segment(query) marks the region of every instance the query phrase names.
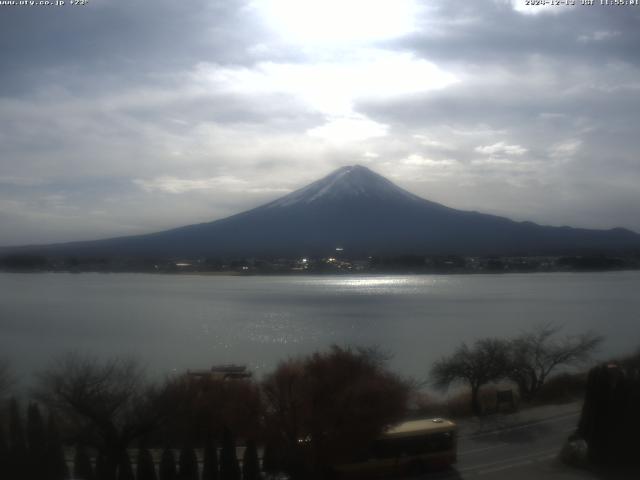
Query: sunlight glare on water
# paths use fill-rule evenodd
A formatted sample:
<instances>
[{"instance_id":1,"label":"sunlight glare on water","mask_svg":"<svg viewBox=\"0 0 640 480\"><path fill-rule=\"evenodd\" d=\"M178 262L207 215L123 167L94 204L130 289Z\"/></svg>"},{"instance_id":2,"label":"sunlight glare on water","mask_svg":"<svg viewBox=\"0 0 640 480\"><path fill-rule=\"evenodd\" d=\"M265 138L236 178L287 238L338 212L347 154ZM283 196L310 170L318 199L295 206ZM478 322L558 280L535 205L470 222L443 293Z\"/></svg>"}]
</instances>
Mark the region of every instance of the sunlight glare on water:
<instances>
[{"instance_id":1,"label":"sunlight glare on water","mask_svg":"<svg viewBox=\"0 0 640 480\"><path fill-rule=\"evenodd\" d=\"M431 288L439 287L450 282L450 278L434 276L382 276L348 277L343 277L317 278L306 281L308 285L318 286L319 285L329 289L344 293L369 295L376 294L413 294L419 292L423 292Z\"/></svg>"}]
</instances>

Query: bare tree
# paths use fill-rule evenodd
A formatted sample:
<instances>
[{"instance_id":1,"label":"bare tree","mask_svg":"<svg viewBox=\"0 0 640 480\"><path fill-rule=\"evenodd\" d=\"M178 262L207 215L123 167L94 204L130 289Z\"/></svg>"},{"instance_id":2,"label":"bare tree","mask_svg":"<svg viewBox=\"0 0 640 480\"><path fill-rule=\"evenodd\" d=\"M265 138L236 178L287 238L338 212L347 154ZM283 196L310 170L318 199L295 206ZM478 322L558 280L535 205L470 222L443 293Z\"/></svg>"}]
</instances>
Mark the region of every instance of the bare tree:
<instances>
[{"instance_id":1,"label":"bare tree","mask_svg":"<svg viewBox=\"0 0 640 480\"><path fill-rule=\"evenodd\" d=\"M474 415L480 415L482 411L479 399L479 391L482 386L505 377L507 372L506 367L508 356L508 343L504 340L492 338L478 340L470 347L464 343L450 356L442 358L434 364L431 370L431 379L438 388L444 389L455 383L465 383L471 388L471 407Z\"/></svg>"},{"instance_id":2,"label":"bare tree","mask_svg":"<svg viewBox=\"0 0 640 480\"><path fill-rule=\"evenodd\" d=\"M95 357L72 353L60 357L49 370L41 374L36 392L38 397L51 409L58 412L75 430L78 436L92 438L106 459L106 470L110 479L115 478L116 467L123 457L129 444L135 439L145 435L154 429L165 415L165 409L153 403L156 397L154 389L146 382L142 369L135 360L118 358L101 361Z\"/></svg>"},{"instance_id":3,"label":"bare tree","mask_svg":"<svg viewBox=\"0 0 640 480\"><path fill-rule=\"evenodd\" d=\"M532 400L540 390L551 373L559 367L564 366L578 365L587 361L602 342L603 338L591 331L580 335L556 338L562 327L548 323L536 327L511 341L508 371L508 378L515 382L518 387L521 398L526 401Z\"/></svg>"}]
</instances>

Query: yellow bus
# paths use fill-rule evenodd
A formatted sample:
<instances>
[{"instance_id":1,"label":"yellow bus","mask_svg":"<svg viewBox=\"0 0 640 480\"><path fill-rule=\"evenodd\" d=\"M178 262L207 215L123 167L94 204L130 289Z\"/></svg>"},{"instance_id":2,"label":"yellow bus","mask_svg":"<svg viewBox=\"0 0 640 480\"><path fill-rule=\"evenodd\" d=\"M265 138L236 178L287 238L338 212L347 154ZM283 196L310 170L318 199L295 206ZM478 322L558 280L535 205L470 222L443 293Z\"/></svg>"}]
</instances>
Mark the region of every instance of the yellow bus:
<instances>
[{"instance_id":1,"label":"yellow bus","mask_svg":"<svg viewBox=\"0 0 640 480\"><path fill-rule=\"evenodd\" d=\"M370 478L416 474L428 470L438 470L446 468L456 462L457 456L457 428L454 422L439 418L429 419L411 420L403 422L389 429L376 440L371 446L368 453L368 458L361 461L343 464L335 467L338 478Z\"/></svg>"}]
</instances>

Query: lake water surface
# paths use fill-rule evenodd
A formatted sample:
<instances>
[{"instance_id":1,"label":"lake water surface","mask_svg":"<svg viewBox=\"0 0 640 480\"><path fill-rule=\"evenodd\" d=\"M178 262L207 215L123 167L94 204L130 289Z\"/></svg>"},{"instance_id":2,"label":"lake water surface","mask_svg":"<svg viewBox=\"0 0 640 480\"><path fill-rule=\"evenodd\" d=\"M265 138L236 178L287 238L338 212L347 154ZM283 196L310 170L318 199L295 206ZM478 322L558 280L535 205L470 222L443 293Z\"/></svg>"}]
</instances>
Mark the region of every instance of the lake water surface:
<instances>
[{"instance_id":1,"label":"lake water surface","mask_svg":"<svg viewBox=\"0 0 640 480\"><path fill-rule=\"evenodd\" d=\"M517 334L534 324L550 321L564 325L566 333L579 333L591 329L606 336L599 357L631 352L640 347L640 272L482 275L314 276L227 276L123 274L0 274L0 356L9 357L18 376L27 380L32 372L42 369L56 355L71 349L106 355L137 355L154 374L207 367L219 363L245 363L261 375L289 356L309 352L334 344L346 345L379 346L393 355L390 366L401 372L424 380L432 362L462 342L490 335L508 336Z\"/></svg>"}]
</instances>

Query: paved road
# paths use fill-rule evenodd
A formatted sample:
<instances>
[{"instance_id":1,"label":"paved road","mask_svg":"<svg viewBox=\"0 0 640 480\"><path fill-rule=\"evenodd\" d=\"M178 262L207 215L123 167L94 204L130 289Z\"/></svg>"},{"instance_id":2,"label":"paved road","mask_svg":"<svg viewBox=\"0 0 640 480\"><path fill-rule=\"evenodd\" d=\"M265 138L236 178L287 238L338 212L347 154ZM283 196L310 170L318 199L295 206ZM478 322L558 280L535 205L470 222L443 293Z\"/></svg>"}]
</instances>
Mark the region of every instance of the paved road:
<instances>
[{"instance_id":1,"label":"paved road","mask_svg":"<svg viewBox=\"0 0 640 480\"><path fill-rule=\"evenodd\" d=\"M488 479L538 478L550 478L550 469L566 470L556 460L558 453L569 434L575 430L580 412L576 411L550 418L532 421L523 425L510 426L506 425L488 433L473 434L460 437L458 448L459 457L455 472L451 472L448 476L455 478L476 478L480 477ZM577 472L578 476L565 476L576 472L569 471L556 478L585 478L583 472Z\"/></svg>"},{"instance_id":2,"label":"paved road","mask_svg":"<svg viewBox=\"0 0 640 480\"><path fill-rule=\"evenodd\" d=\"M453 470L419 477L425 480L446 480L470 479L481 480L580 480L584 479L603 480L613 479L618 480L636 480L640 477L621 474L606 474L590 472L565 466L558 459L558 454L568 436L575 430L579 416L579 405L573 405L556 412L545 412L548 416L541 418L535 415L531 418L503 416L495 420L487 419L481 424L470 426L462 423L458 445L458 462Z\"/></svg>"}]
</instances>

